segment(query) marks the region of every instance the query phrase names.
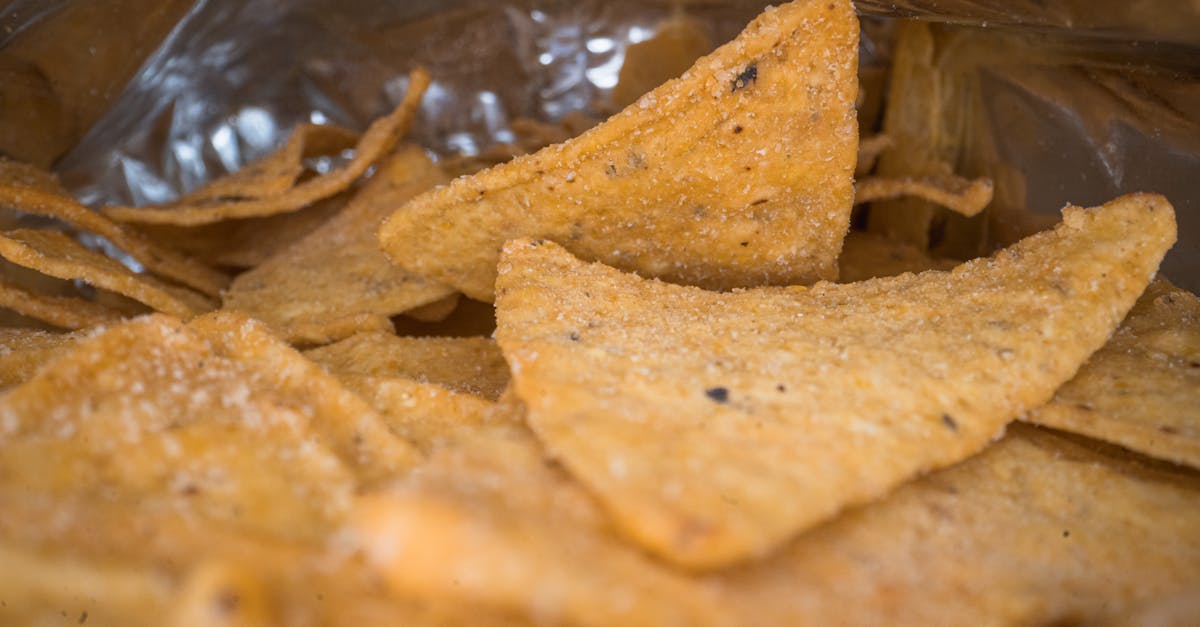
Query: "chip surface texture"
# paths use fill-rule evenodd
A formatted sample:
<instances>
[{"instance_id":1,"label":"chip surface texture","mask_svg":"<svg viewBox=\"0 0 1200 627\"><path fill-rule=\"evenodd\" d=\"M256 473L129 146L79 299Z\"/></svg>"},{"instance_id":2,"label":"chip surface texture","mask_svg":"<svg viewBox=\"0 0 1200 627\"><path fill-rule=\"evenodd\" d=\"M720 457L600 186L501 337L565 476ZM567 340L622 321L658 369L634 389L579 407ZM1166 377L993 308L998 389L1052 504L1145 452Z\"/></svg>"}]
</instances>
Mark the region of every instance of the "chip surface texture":
<instances>
[{"instance_id":1,"label":"chip surface texture","mask_svg":"<svg viewBox=\"0 0 1200 627\"><path fill-rule=\"evenodd\" d=\"M686 567L707 570L762 555L848 506L878 498L912 476L954 463L983 449L1019 413L1045 402L1107 338L1147 285L1176 236L1173 209L1160 195L1129 195L1096 209L1066 208L1063 223L995 254L944 272L926 272L845 285L819 284L811 288L763 288L721 293L663 283L580 261L552 242L523 240L507 243L497 282L497 339L511 367L516 393L529 406L529 423L548 449L597 496L626 534L659 556Z\"/></svg>"}]
</instances>

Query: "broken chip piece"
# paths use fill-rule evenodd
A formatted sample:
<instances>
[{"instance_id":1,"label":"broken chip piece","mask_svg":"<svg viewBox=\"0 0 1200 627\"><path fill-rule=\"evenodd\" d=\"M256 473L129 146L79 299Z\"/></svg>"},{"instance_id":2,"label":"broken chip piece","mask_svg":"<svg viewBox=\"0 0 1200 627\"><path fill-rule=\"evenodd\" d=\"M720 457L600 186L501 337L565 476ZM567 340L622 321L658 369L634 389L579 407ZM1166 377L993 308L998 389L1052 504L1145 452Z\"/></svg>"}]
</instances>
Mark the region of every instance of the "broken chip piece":
<instances>
[{"instance_id":1,"label":"broken chip piece","mask_svg":"<svg viewBox=\"0 0 1200 627\"><path fill-rule=\"evenodd\" d=\"M263 321L290 343L317 344L335 341L361 331L386 331L392 329L391 316L440 300L454 293L450 287L408 273L392 265L380 250L374 231L380 221L396 206L445 179L420 148L407 146L385 160L367 183L337 216L271 259L238 277L225 295L224 308L245 312Z\"/></svg>"},{"instance_id":2,"label":"broken chip piece","mask_svg":"<svg viewBox=\"0 0 1200 627\"><path fill-rule=\"evenodd\" d=\"M24 316L38 320L60 328L76 330L119 320L124 317L122 312L98 303L75 297L36 293L5 279L0 279L0 307L12 310Z\"/></svg>"},{"instance_id":3,"label":"broken chip piece","mask_svg":"<svg viewBox=\"0 0 1200 627\"><path fill-rule=\"evenodd\" d=\"M966 179L952 175L937 175L919 178L903 177L899 178L879 177L867 177L856 182L855 195L855 204L863 204L883 200L909 196L932 202L963 216L972 217L982 211L992 201L993 185L991 180L986 178Z\"/></svg>"},{"instance_id":4,"label":"broken chip piece","mask_svg":"<svg viewBox=\"0 0 1200 627\"><path fill-rule=\"evenodd\" d=\"M579 256L666 280L715 288L807 283L834 276L836 257L849 219L857 141L855 114L857 22L849 0L800 0L769 10L752 22L738 38L700 60L680 78L664 84L612 118L576 138L428 192L399 208L380 229L380 240L390 259L410 272L450 284L472 298L491 301L500 249L507 239L536 236L558 242Z\"/></svg>"},{"instance_id":5,"label":"broken chip piece","mask_svg":"<svg viewBox=\"0 0 1200 627\"><path fill-rule=\"evenodd\" d=\"M409 75L408 90L400 104L388 115L375 121L360 138L354 148L354 157L348 163L290 187L281 193L255 198L227 200L220 196L211 198L206 197L196 204L172 204L164 206L133 207L111 206L105 207L101 210L114 219L125 222L190 226L208 224L225 220L266 216L295 211L336 194L348 188L379 160L391 152L411 126L424 94L430 83L430 76L423 70L417 69Z\"/></svg>"},{"instance_id":6,"label":"broken chip piece","mask_svg":"<svg viewBox=\"0 0 1200 627\"><path fill-rule=\"evenodd\" d=\"M1106 339L1146 286L1176 235L1173 209L1160 195L1129 195L1096 209L1066 208L1063 223L987 258L968 262L950 272L930 272L843 285L819 284L812 288L757 288L725 294L663 283L579 260L554 243L523 240L507 244L497 283L497 339L512 370L514 390L529 407L528 422L550 451L600 499L624 533L657 555L688 568L711 569L768 553L787 539L851 505L871 501L919 473L954 463L979 451L1021 412L1044 403Z\"/></svg>"},{"instance_id":7,"label":"broken chip piece","mask_svg":"<svg viewBox=\"0 0 1200 627\"><path fill-rule=\"evenodd\" d=\"M1110 340L1084 364L1074 378L1059 388L1052 401L1030 412L1024 420L1111 442L1154 457L1200 468L1200 299L1195 295L1173 286L1163 279L1151 284Z\"/></svg>"}]
</instances>

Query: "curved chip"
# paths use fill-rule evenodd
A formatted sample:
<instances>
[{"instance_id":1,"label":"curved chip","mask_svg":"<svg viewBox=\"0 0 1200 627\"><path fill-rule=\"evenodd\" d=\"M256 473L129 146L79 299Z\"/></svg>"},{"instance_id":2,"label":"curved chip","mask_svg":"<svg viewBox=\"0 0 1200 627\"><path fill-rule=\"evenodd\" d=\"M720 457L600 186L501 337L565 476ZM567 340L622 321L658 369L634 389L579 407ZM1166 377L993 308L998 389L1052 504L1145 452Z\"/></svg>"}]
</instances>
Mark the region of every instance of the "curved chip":
<instances>
[{"instance_id":1,"label":"curved chip","mask_svg":"<svg viewBox=\"0 0 1200 627\"><path fill-rule=\"evenodd\" d=\"M91 285L128 297L161 312L185 319L213 309L213 304L205 297L188 289L165 284L148 275L136 274L112 258L86 248L77 241L58 231L19 229L0 233L0 255L12 263L36 270L50 276L67 280L80 280Z\"/></svg>"},{"instance_id":2,"label":"curved chip","mask_svg":"<svg viewBox=\"0 0 1200 627\"><path fill-rule=\"evenodd\" d=\"M680 78L666 83L609 120L578 137L424 194L397 210L380 231L380 240L389 257L406 270L447 283L478 300L491 301L500 249L507 239L540 236L560 243L579 256L670 281L720 288L805 283L835 276L835 262L849 218L857 135L855 120L857 22L849 0L801 0L764 12L736 39L703 58Z\"/></svg>"},{"instance_id":3,"label":"curved chip","mask_svg":"<svg viewBox=\"0 0 1200 627\"><path fill-rule=\"evenodd\" d=\"M963 216L970 217L977 215L991 202L993 193L993 182L986 178L967 179L957 176L944 174L918 178L906 177L867 177L856 182L855 195L855 205L903 197L914 197L932 202Z\"/></svg>"},{"instance_id":4,"label":"curved chip","mask_svg":"<svg viewBox=\"0 0 1200 627\"><path fill-rule=\"evenodd\" d=\"M82 205L66 193L52 176L29 166L0 160L0 205L25 213L58 219L72 226L104 238L139 262L149 271L214 297L230 282L228 276L180 253L160 246L147 238L120 225Z\"/></svg>"},{"instance_id":5,"label":"curved chip","mask_svg":"<svg viewBox=\"0 0 1200 627\"><path fill-rule=\"evenodd\" d=\"M430 77L424 70L416 69L409 76L408 90L403 100L392 113L373 122L355 145L353 159L345 165L291 187L279 194L241 200L226 201L221 198L203 198L204 202L162 206L133 207L111 206L103 208L103 212L114 219L125 222L195 226L237 218L260 217L299 210L317 201L334 195L348 188L373 165L392 150L411 126L424 94L430 83Z\"/></svg>"},{"instance_id":6,"label":"curved chip","mask_svg":"<svg viewBox=\"0 0 1200 627\"><path fill-rule=\"evenodd\" d=\"M625 534L662 557L689 568L713 568L767 553L790 537L847 507L879 497L914 475L955 462L979 451L1021 412L1045 402L1108 337L1148 283L1175 237L1174 211L1161 196L1132 194L1095 209L1068 208L1056 230L1035 235L992 257L969 262L950 272L930 272L842 285L820 284L812 288L763 288L723 294L647 280L598 264L583 263L552 242L520 241L507 244L497 284L498 341L512 369L515 392L529 407L529 423L549 449L598 496Z\"/></svg>"},{"instance_id":7,"label":"curved chip","mask_svg":"<svg viewBox=\"0 0 1200 627\"><path fill-rule=\"evenodd\" d=\"M374 233L380 221L396 206L444 180L436 165L418 147L408 146L386 159L348 205L334 218L271 259L237 277L223 299L225 308L244 312L263 321L290 343L318 344L337 340L361 331L384 331L392 329L391 316L443 299L454 292L450 287L407 273L391 264L380 250Z\"/></svg>"},{"instance_id":8,"label":"curved chip","mask_svg":"<svg viewBox=\"0 0 1200 627\"><path fill-rule=\"evenodd\" d=\"M5 279L0 279L0 307L10 309L24 316L45 322L61 328L74 330L117 321L125 317L121 312L101 304L76 297L62 296L33 292Z\"/></svg>"},{"instance_id":9,"label":"curved chip","mask_svg":"<svg viewBox=\"0 0 1200 627\"><path fill-rule=\"evenodd\" d=\"M1107 344L1093 355L1072 380L1061 386L1051 402L1030 412L1024 420L1111 442L1151 456L1200 468L1200 298L1163 280L1152 283Z\"/></svg>"}]
</instances>

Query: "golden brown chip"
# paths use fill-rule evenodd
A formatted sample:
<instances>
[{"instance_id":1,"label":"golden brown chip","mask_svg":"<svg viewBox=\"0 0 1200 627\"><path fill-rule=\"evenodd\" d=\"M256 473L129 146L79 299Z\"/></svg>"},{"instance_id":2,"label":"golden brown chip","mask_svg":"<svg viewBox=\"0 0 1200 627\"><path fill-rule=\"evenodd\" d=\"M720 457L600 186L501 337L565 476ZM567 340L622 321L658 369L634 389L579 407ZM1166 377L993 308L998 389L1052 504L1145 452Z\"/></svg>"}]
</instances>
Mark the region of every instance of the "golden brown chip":
<instances>
[{"instance_id":1,"label":"golden brown chip","mask_svg":"<svg viewBox=\"0 0 1200 627\"><path fill-rule=\"evenodd\" d=\"M975 216L991 203L993 188L992 180L985 178L967 179L952 175L938 175L919 178L911 178L867 177L856 182L855 197L855 205L909 196L927 200L966 217Z\"/></svg>"},{"instance_id":2,"label":"golden brown chip","mask_svg":"<svg viewBox=\"0 0 1200 627\"><path fill-rule=\"evenodd\" d=\"M0 207L7 207L25 213L58 219L78 229L101 236L142 264L149 271L215 297L229 282L228 276L168 248L163 247L87 208L68 195L51 175L26 165L0 159Z\"/></svg>"},{"instance_id":3,"label":"golden brown chip","mask_svg":"<svg viewBox=\"0 0 1200 627\"><path fill-rule=\"evenodd\" d=\"M523 614L540 624L600 625L709 625L728 621L727 611L700 587L654 562L610 533L604 516L585 493L559 469L548 463L523 428L480 430L473 439L435 453L427 464L393 489L362 499L356 509L355 530L370 560L398 593L425 598L477 603Z\"/></svg>"},{"instance_id":4,"label":"golden brown chip","mask_svg":"<svg viewBox=\"0 0 1200 627\"><path fill-rule=\"evenodd\" d=\"M577 255L667 280L719 288L808 282L834 276L836 256L849 219L857 133L854 111L857 23L849 1L800 0L765 12L736 39L701 60L679 79L664 84L604 123L574 139L431 191L400 208L382 227L379 238L390 259L407 270L446 283L479 300L491 301L500 249L508 238L540 237L559 242Z\"/></svg>"},{"instance_id":5,"label":"golden brown chip","mask_svg":"<svg viewBox=\"0 0 1200 627\"><path fill-rule=\"evenodd\" d=\"M9 391L0 402L0 490L36 495L40 498L100 497L109 502L149 509L164 509L198 520L219 521L248 531L316 542L328 532L349 505L355 478L330 450L317 443L318 422L331 416L306 414L302 397L293 397L266 378L280 376L236 356L228 356L203 335L166 316L140 317L83 342L25 383Z\"/></svg>"},{"instance_id":6,"label":"golden brown chip","mask_svg":"<svg viewBox=\"0 0 1200 627\"><path fill-rule=\"evenodd\" d=\"M432 323L443 321L455 311L461 299L461 294L455 292L448 296L436 301L406 311L402 314L419 322Z\"/></svg>"},{"instance_id":7,"label":"golden brown chip","mask_svg":"<svg viewBox=\"0 0 1200 627\"><path fill-rule=\"evenodd\" d=\"M161 312L186 319L214 308L213 304L205 297L188 289L165 284L147 275L134 273L114 259L86 248L63 233L56 231L19 229L0 233L0 255L11 262L60 279L77 280L128 297Z\"/></svg>"},{"instance_id":8,"label":"golden brown chip","mask_svg":"<svg viewBox=\"0 0 1200 627\"><path fill-rule=\"evenodd\" d=\"M529 407L529 423L549 449L598 496L623 532L656 554L689 568L713 568L767 553L792 536L848 506L873 500L916 474L951 464L979 451L1018 413L1044 403L1106 339L1145 287L1175 237L1174 212L1163 197L1132 194L1095 209L1067 208L1061 226L949 272L930 272L843 285L823 284L807 288L762 288L723 294L648 280L598 264L586 264L551 242L521 241L507 244L497 284L498 341L512 370L515 392Z\"/></svg>"},{"instance_id":9,"label":"golden brown chip","mask_svg":"<svg viewBox=\"0 0 1200 627\"><path fill-rule=\"evenodd\" d=\"M713 43L703 23L679 11L658 25L656 33L650 38L628 46L618 74L618 80L610 95L613 106L623 108L633 103L640 97L668 80L678 77L692 66L698 58L713 50Z\"/></svg>"},{"instance_id":10,"label":"golden brown chip","mask_svg":"<svg viewBox=\"0 0 1200 627\"><path fill-rule=\"evenodd\" d=\"M330 345L306 351L304 355L338 375L344 373L386 377L401 377L424 383L436 384L454 391L472 394L494 401L498 399L508 384L509 374L508 368L495 342L489 338L401 337L391 333L362 333Z\"/></svg>"},{"instance_id":11,"label":"golden brown chip","mask_svg":"<svg viewBox=\"0 0 1200 627\"><path fill-rule=\"evenodd\" d=\"M922 272L928 270L950 270L960 262L952 260L934 258L924 251L906 243L895 241L874 233L852 231L847 234L839 260L839 282L848 283L879 277L893 276L909 272Z\"/></svg>"},{"instance_id":12,"label":"golden brown chip","mask_svg":"<svg viewBox=\"0 0 1200 627\"><path fill-rule=\"evenodd\" d=\"M81 298L43 294L27 290L5 279L0 279L0 307L10 309L30 318L36 319L64 329L81 329L120 320L123 316L120 311Z\"/></svg>"},{"instance_id":13,"label":"golden brown chip","mask_svg":"<svg viewBox=\"0 0 1200 627\"><path fill-rule=\"evenodd\" d=\"M1030 412L1025 420L1111 442L1151 456L1200 468L1200 299L1187 291L1176 288L1164 280L1153 282L1106 345L1092 356L1071 381L1061 387L1051 402Z\"/></svg>"},{"instance_id":14,"label":"golden brown chip","mask_svg":"<svg viewBox=\"0 0 1200 627\"><path fill-rule=\"evenodd\" d=\"M353 159L342 166L291 187L282 193L266 197L229 202L218 200L196 204L140 207L109 206L102 210L114 219L124 222L194 226L231 219L259 217L295 211L347 189L374 164L393 150L401 138L410 128L430 79L427 73L419 69L410 73L408 90L403 100L392 113L373 122L355 146Z\"/></svg>"},{"instance_id":15,"label":"golden brown chip","mask_svg":"<svg viewBox=\"0 0 1200 627\"><path fill-rule=\"evenodd\" d=\"M0 328L0 387L6 387L20 383L28 379L42 366L68 351L85 334L52 333L34 329L8 328Z\"/></svg>"},{"instance_id":16,"label":"golden brown chip","mask_svg":"<svg viewBox=\"0 0 1200 627\"><path fill-rule=\"evenodd\" d=\"M409 146L388 158L340 214L272 259L238 277L225 296L225 308L247 313L265 322L289 342L315 344L338 340L356 332L391 330L391 316L452 295L452 288L416 277L393 266L379 249L375 227L393 208L445 179L420 148Z\"/></svg>"},{"instance_id":17,"label":"golden brown chip","mask_svg":"<svg viewBox=\"0 0 1200 627\"><path fill-rule=\"evenodd\" d=\"M315 203L298 211L257 218L233 219L200 226L180 226L151 224L139 225L137 229L158 242L184 252L215 266L242 269L255 267L286 249L325 223L341 211L352 196L352 190L315 202Z\"/></svg>"},{"instance_id":18,"label":"golden brown chip","mask_svg":"<svg viewBox=\"0 0 1200 627\"><path fill-rule=\"evenodd\" d=\"M293 130L287 142L275 152L236 171L215 179L180 198L171 206L191 206L215 203L269 198L283 194L292 189L305 170L305 158L333 155L354 147L357 134L337 126L302 123Z\"/></svg>"},{"instance_id":19,"label":"golden brown chip","mask_svg":"<svg viewBox=\"0 0 1200 627\"><path fill-rule=\"evenodd\" d=\"M725 589L727 601L754 624L937 625L1091 625L1122 614L1130 607L1168 594L1200 587L1200 482L1198 476L1112 457L1030 427L1015 424L1003 440L960 465L911 483L879 502L849 513L805 535L763 563L718 574L710 581Z\"/></svg>"},{"instance_id":20,"label":"golden brown chip","mask_svg":"<svg viewBox=\"0 0 1200 627\"><path fill-rule=\"evenodd\" d=\"M419 461L420 455L406 442L390 435L383 420L354 394L346 390L334 377L268 332L264 325L242 314L231 312L217 312L193 321L189 327L203 334L220 354L245 364L256 372L261 384L300 403L311 417L312 427L334 451L368 483L403 472Z\"/></svg>"}]
</instances>

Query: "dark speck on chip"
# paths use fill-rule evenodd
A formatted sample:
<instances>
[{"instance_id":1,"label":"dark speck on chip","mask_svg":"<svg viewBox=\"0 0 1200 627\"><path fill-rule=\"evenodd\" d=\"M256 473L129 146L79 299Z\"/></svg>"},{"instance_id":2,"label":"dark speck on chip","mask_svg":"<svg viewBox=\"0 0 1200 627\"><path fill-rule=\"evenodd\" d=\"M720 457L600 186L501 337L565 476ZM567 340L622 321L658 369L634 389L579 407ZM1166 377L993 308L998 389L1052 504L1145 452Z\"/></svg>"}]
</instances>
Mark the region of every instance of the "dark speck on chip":
<instances>
[{"instance_id":1,"label":"dark speck on chip","mask_svg":"<svg viewBox=\"0 0 1200 627\"><path fill-rule=\"evenodd\" d=\"M757 65L752 63L748 66L734 79L731 91L735 92L744 88L755 82L757 78Z\"/></svg>"},{"instance_id":2,"label":"dark speck on chip","mask_svg":"<svg viewBox=\"0 0 1200 627\"><path fill-rule=\"evenodd\" d=\"M705 391L706 396L707 396L714 401L720 403L726 403L728 400L729 392L727 388L723 387L715 387L709 388Z\"/></svg>"},{"instance_id":3,"label":"dark speck on chip","mask_svg":"<svg viewBox=\"0 0 1200 627\"><path fill-rule=\"evenodd\" d=\"M942 414L942 420L946 427L953 431L957 431L958 427L957 422L948 414Z\"/></svg>"}]
</instances>

